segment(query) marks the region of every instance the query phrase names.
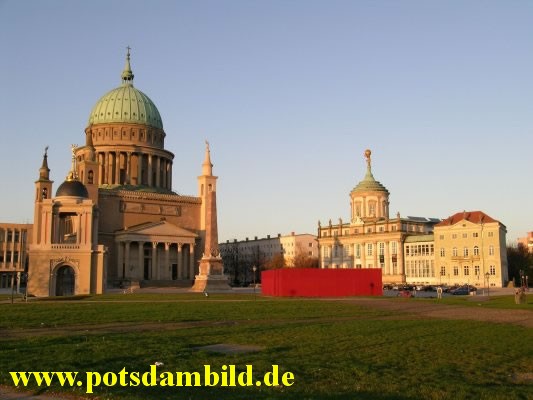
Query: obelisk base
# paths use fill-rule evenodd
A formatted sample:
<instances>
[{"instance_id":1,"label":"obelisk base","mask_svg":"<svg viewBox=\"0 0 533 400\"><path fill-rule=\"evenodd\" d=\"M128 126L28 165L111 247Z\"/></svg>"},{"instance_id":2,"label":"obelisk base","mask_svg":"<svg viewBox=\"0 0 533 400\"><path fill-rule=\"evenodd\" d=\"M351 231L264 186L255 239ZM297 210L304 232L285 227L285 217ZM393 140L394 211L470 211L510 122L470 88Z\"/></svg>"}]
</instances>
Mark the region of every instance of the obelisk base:
<instances>
[{"instance_id":1,"label":"obelisk base","mask_svg":"<svg viewBox=\"0 0 533 400\"><path fill-rule=\"evenodd\" d=\"M223 272L223 265L220 257L205 257L200 260L199 270L199 274L195 276L195 281L190 291L195 292L204 292L208 293L221 292L231 292L233 291L228 282L228 277Z\"/></svg>"}]
</instances>

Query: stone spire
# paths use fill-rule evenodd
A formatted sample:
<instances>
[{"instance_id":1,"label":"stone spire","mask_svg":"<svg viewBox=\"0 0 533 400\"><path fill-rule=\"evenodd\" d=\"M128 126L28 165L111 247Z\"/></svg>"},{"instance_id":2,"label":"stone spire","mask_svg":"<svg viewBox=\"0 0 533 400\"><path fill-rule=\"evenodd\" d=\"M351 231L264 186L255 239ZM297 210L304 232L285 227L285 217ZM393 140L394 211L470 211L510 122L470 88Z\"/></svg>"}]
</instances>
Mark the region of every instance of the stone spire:
<instances>
[{"instance_id":1,"label":"stone spire","mask_svg":"<svg viewBox=\"0 0 533 400\"><path fill-rule=\"evenodd\" d=\"M130 51L131 49L128 45L127 50L127 54L125 66L123 71L121 75L123 85L133 85L134 74L133 74L130 63Z\"/></svg>"},{"instance_id":2,"label":"stone spire","mask_svg":"<svg viewBox=\"0 0 533 400\"><path fill-rule=\"evenodd\" d=\"M39 170L39 180L42 181L48 181L49 179L49 174L50 170L48 166L47 159L47 155L48 145L47 147L46 145L41 168Z\"/></svg>"},{"instance_id":3,"label":"stone spire","mask_svg":"<svg viewBox=\"0 0 533 400\"><path fill-rule=\"evenodd\" d=\"M206 143L205 157L204 161L202 165L202 175L207 176L212 176L212 169L213 165L210 158L210 150L209 143L206 139L205 143Z\"/></svg>"}]
</instances>

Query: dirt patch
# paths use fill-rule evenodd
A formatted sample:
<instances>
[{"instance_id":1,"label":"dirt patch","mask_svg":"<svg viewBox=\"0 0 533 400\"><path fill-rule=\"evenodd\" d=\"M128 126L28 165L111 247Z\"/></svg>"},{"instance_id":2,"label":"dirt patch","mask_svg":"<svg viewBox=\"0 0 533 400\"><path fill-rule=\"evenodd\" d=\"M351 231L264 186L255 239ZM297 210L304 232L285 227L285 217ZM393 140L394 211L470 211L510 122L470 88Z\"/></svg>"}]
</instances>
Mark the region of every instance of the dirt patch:
<instances>
[{"instance_id":1,"label":"dirt patch","mask_svg":"<svg viewBox=\"0 0 533 400\"><path fill-rule=\"evenodd\" d=\"M429 318L434 318L460 320L469 320L498 323L506 323L524 326L524 327L533 328L533 312L526 310L500 309L487 308L480 305L476 307L470 306L466 307L460 306L427 303L405 299L399 299L390 300L386 299L356 298L355 299L343 300L352 304L390 311L404 313L414 316L419 316Z\"/></svg>"}]
</instances>

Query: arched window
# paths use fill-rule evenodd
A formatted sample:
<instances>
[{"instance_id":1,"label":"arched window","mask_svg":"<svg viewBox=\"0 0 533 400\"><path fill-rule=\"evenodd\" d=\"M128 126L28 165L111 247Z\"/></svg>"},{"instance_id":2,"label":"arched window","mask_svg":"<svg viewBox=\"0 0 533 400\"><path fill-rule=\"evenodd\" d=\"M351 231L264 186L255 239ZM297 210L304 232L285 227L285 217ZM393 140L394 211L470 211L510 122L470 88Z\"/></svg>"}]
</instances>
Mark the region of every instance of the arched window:
<instances>
[{"instance_id":1,"label":"arched window","mask_svg":"<svg viewBox=\"0 0 533 400\"><path fill-rule=\"evenodd\" d=\"M92 170L91 169L88 173L88 184L93 184L94 174Z\"/></svg>"},{"instance_id":2,"label":"arched window","mask_svg":"<svg viewBox=\"0 0 533 400\"><path fill-rule=\"evenodd\" d=\"M478 256L479 254L479 248L478 246L474 246L473 252L474 256Z\"/></svg>"}]
</instances>

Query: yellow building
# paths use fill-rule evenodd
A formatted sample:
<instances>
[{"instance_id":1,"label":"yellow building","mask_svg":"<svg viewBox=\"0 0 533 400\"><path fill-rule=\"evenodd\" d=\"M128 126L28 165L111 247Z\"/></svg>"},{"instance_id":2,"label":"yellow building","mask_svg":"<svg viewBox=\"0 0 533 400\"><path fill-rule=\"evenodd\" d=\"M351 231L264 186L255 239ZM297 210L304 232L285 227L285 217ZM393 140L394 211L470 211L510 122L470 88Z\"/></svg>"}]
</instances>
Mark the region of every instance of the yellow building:
<instances>
[{"instance_id":1,"label":"yellow building","mask_svg":"<svg viewBox=\"0 0 533 400\"><path fill-rule=\"evenodd\" d=\"M502 287L508 282L508 276L506 246L506 227L500 222L480 211L463 211L450 216L434 227L436 267L439 272L440 281L447 284L467 284L479 287Z\"/></svg>"}]
</instances>

